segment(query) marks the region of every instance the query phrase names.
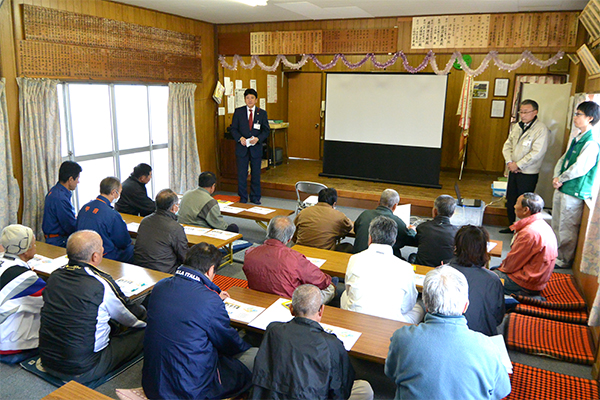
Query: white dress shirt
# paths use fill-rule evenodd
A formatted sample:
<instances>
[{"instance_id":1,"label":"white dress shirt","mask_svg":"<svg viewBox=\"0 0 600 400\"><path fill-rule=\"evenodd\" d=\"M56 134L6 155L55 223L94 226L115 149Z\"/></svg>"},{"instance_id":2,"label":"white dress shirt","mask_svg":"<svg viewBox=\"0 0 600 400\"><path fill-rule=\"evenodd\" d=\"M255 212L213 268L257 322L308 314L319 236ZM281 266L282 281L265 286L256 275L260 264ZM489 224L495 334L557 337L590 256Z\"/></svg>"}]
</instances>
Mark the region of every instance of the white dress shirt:
<instances>
[{"instance_id":1,"label":"white dress shirt","mask_svg":"<svg viewBox=\"0 0 600 400\"><path fill-rule=\"evenodd\" d=\"M411 323L419 323L424 315L424 309L416 301L418 295L415 284L415 275L412 265L393 255L393 250L390 245L376 244L372 243L366 250L352 256L349 261L345 277L345 283L346 289L341 298L341 308L376 316Z\"/></svg>"}]
</instances>

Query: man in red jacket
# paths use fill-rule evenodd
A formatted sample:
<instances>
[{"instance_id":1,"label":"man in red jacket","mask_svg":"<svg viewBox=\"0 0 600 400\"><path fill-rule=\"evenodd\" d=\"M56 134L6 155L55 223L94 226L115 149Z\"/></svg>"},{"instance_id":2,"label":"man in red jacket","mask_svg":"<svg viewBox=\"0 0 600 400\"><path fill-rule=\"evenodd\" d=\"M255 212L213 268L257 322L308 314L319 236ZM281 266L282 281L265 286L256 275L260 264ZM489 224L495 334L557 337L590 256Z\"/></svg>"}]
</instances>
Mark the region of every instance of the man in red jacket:
<instances>
[{"instance_id":1,"label":"man in red jacket","mask_svg":"<svg viewBox=\"0 0 600 400\"><path fill-rule=\"evenodd\" d=\"M553 231L549 224L544 221L541 212L544 205L543 199L537 194L529 192L518 197L515 207L516 216L521 219L510 227L515 233L510 251L502 263L499 269L495 271L504 281L504 294L517 294L535 296L544 289L552 274L557 256L557 242Z\"/></svg>"}]
</instances>

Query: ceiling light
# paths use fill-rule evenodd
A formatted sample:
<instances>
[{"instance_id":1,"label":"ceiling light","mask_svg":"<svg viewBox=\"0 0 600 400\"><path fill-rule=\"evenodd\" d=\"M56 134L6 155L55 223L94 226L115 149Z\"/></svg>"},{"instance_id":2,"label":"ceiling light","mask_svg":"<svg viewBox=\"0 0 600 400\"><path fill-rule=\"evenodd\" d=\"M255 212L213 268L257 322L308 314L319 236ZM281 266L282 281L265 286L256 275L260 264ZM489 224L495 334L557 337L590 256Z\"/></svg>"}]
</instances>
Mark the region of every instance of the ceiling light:
<instances>
[{"instance_id":1,"label":"ceiling light","mask_svg":"<svg viewBox=\"0 0 600 400\"><path fill-rule=\"evenodd\" d=\"M257 6L266 6L268 1L269 0L234 0L234 1L245 4L246 5L254 7Z\"/></svg>"}]
</instances>

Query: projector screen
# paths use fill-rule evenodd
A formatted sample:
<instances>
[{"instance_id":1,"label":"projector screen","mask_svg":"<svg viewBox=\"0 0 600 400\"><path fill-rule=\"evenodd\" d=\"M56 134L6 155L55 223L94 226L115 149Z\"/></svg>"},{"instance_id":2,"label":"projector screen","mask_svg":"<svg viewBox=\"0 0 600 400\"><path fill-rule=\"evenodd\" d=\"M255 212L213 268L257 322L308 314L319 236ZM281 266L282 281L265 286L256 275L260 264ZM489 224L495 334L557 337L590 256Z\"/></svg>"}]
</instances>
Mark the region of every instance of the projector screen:
<instances>
[{"instance_id":1,"label":"projector screen","mask_svg":"<svg viewBox=\"0 0 600 400\"><path fill-rule=\"evenodd\" d=\"M447 81L447 77L429 74L353 73L327 73L323 175L354 178L424 186L438 187L442 137Z\"/></svg>"}]
</instances>

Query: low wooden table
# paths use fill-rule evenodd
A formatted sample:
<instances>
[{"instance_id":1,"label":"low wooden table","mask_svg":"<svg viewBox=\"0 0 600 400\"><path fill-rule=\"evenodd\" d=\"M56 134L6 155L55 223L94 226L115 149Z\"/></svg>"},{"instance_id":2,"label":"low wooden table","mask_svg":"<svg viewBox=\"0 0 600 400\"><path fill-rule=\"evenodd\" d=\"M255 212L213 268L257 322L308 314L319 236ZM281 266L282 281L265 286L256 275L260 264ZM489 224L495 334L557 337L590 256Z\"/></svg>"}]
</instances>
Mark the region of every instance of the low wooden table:
<instances>
[{"instance_id":1,"label":"low wooden table","mask_svg":"<svg viewBox=\"0 0 600 400\"><path fill-rule=\"evenodd\" d=\"M223 259L221 266L232 263L233 261L233 243L234 241L242 238L242 234L239 233L227 239L219 239L206 236L201 236L190 234L185 234L188 240L188 244L190 247L196 244L204 242L211 244L218 248L225 247L227 250L227 254ZM143 217L135 215L120 213L126 224L133 223L141 223ZM137 237L137 232L129 230L130 236L134 238ZM185 228L186 226L197 227L193 225L188 225L182 224Z\"/></svg>"},{"instance_id":2,"label":"low wooden table","mask_svg":"<svg viewBox=\"0 0 600 400\"><path fill-rule=\"evenodd\" d=\"M282 209L260 205L257 207L262 207L272 209L276 211L266 214L259 214L251 212L245 211L238 213L230 213L226 211L222 211L222 215L225 215L230 217L234 217L253 220L261 227L266 230L268 224L271 219L277 216L283 216L288 217L296 211L292 210ZM253 204L243 203L236 202L228 206L239 208L249 209L257 206Z\"/></svg>"},{"instance_id":3,"label":"low wooden table","mask_svg":"<svg viewBox=\"0 0 600 400\"><path fill-rule=\"evenodd\" d=\"M43 400L111 400L111 398L106 396L75 381L70 381L41 399Z\"/></svg>"},{"instance_id":4,"label":"low wooden table","mask_svg":"<svg viewBox=\"0 0 600 400\"><path fill-rule=\"evenodd\" d=\"M502 256L503 242L498 240L491 240L490 238L490 242L495 243L496 243L496 245L489 253L490 256L496 257L500 257Z\"/></svg>"},{"instance_id":5,"label":"low wooden table","mask_svg":"<svg viewBox=\"0 0 600 400\"><path fill-rule=\"evenodd\" d=\"M162 272L130 264L115 261L104 258L98 268L102 271L108 274L115 280L124 277L136 281L148 282L154 284L164 278L169 277L173 275ZM65 255L66 251L64 248L47 244L42 242L36 242L37 254L50 258L57 258ZM154 285L151 285L146 289L132 296L131 299L136 299L145 295L151 291ZM36 271L40 276L48 277L49 275L40 271Z\"/></svg>"},{"instance_id":6,"label":"low wooden table","mask_svg":"<svg viewBox=\"0 0 600 400\"><path fill-rule=\"evenodd\" d=\"M349 352L352 356L383 364L387 356L391 338L394 332L401 327L411 325L406 323L345 310L325 305L325 311L322 319L323 323L361 332L361 336ZM228 291L232 299L257 306L268 307L280 297L275 295L237 287L232 287ZM252 328L241 322L231 321L231 325L261 332L263 331Z\"/></svg>"}]
</instances>

